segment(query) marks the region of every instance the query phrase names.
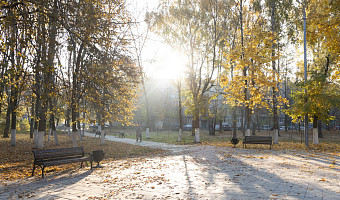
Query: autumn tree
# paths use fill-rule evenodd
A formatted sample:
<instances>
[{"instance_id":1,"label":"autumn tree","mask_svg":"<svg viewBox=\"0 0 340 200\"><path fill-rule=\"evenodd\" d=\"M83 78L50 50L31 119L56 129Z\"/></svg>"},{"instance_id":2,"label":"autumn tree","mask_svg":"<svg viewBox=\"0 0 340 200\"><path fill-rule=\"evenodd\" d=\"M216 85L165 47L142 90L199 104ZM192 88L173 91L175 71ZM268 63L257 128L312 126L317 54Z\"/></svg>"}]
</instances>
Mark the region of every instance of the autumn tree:
<instances>
[{"instance_id":1,"label":"autumn tree","mask_svg":"<svg viewBox=\"0 0 340 200\"><path fill-rule=\"evenodd\" d=\"M318 144L319 143L318 139L319 135L317 127L318 127L318 120L321 120L326 123L335 118L330 113L331 109L339 106L339 66L338 68L340 50L339 47L339 40L340 36L338 28L340 24L340 17L338 8L340 4L336 1L309 1L307 8L307 45L311 50L307 52L312 57L312 61L309 65L309 74L307 82L301 81L297 82L297 90L293 94L294 103L288 111L288 112L295 122L308 113L309 118L313 123L313 143Z\"/></svg>"},{"instance_id":2,"label":"autumn tree","mask_svg":"<svg viewBox=\"0 0 340 200\"><path fill-rule=\"evenodd\" d=\"M214 85L214 76L217 66L217 60L218 44L220 37L218 31L219 21L217 17L220 16L217 9L220 5L218 1L206 1L188 0L168 3L163 1L158 12L149 13L147 20L158 34L162 34L169 44L175 45L185 53L189 61L187 72L185 76L187 92L185 92L185 99L184 104L187 108L185 112L193 117L193 128L199 128L199 120L207 111L207 104L209 99L208 92Z\"/></svg>"},{"instance_id":3,"label":"autumn tree","mask_svg":"<svg viewBox=\"0 0 340 200\"><path fill-rule=\"evenodd\" d=\"M8 137L9 128L11 131L11 145L16 146L16 131L18 108L20 97L26 86L25 82L28 74L26 70L26 66L29 61L27 55L30 50L29 42L31 34L31 26L29 22L28 9L23 3L10 1L8 2L4 1L0 3L2 14L0 23L1 29L1 48L2 52L1 57L1 78L0 97L1 107L4 101L4 94L6 94L7 101L6 122L4 132L4 137Z\"/></svg>"},{"instance_id":4,"label":"autumn tree","mask_svg":"<svg viewBox=\"0 0 340 200\"><path fill-rule=\"evenodd\" d=\"M238 9L245 9L241 14L243 19L239 21L243 25L237 32L236 40L225 44L232 47L229 51L225 51L226 61L224 64L227 70L232 70L232 77L226 74L222 79L221 82L225 92L227 101L232 105L244 106L250 112L246 112L247 131L247 135L250 135L251 112L258 108L264 107L270 109L272 104L268 101L271 88L277 91L276 80L276 73L270 66L278 57L272 54L272 43L274 36L267 25L268 22L263 13L255 12L252 7L245 6ZM284 100L280 97L278 97L280 101Z\"/></svg>"}]
</instances>

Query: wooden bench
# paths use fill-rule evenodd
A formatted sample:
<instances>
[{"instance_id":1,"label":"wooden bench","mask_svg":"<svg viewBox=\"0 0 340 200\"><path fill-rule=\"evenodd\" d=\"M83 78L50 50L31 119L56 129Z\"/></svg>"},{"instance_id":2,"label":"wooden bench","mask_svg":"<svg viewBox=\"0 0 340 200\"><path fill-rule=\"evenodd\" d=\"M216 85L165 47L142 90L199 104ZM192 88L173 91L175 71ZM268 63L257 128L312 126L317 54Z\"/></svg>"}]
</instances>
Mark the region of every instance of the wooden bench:
<instances>
[{"instance_id":1,"label":"wooden bench","mask_svg":"<svg viewBox=\"0 0 340 200\"><path fill-rule=\"evenodd\" d=\"M125 133L123 132L117 132L113 134L116 136L118 135L118 137L125 138Z\"/></svg>"},{"instance_id":2,"label":"wooden bench","mask_svg":"<svg viewBox=\"0 0 340 200\"><path fill-rule=\"evenodd\" d=\"M246 144L266 144L270 145L270 149L271 149L272 143L272 137L270 136L245 136L243 140L243 148L246 148Z\"/></svg>"},{"instance_id":3,"label":"wooden bench","mask_svg":"<svg viewBox=\"0 0 340 200\"><path fill-rule=\"evenodd\" d=\"M65 164L81 162L81 167L83 167L83 162L90 161L92 170L92 166L93 158L89 156L87 157L84 156L84 152L83 147L76 147L74 148L63 148L59 149L39 150L35 150L33 151L34 157L34 161L32 175L33 177L36 166L40 166L42 170L42 178L44 178L44 171L45 167L58 165Z\"/></svg>"},{"instance_id":4,"label":"wooden bench","mask_svg":"<svg viewBox=\"0 0 340 200\"><path fill-rule=\"evenodd\" d=\"M97 131L95 133L95 139L97 135L100 137L101 137L101 132ZM104 139L106 135L106 131L104 134Z\"/></svg>"},{"instance_id":5,"label":"wooden bench","mask_svg":"<svg viewBox=\"0 0 340 200\"><path fill-rule=\"evenodd\" d=\"M125 138L125 133L124 132L120 132L118 133L119 137Z\"/></svg>"}]
</instances>

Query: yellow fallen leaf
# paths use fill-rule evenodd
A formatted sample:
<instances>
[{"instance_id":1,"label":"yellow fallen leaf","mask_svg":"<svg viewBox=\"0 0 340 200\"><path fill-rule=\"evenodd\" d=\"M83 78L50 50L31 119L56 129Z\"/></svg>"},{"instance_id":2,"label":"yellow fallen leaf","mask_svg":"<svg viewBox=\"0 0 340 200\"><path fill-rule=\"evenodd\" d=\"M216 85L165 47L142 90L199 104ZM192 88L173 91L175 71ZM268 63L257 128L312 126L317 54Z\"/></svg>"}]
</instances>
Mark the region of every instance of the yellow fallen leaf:
<instances>
[{"instance_id":1,"label":"yellow fallen leaf","mask_svg":"<svg viewBox=\"0 0 340 200\"><path fill-rule=\"evenodd\" d=\"M325 181L327 180L323 178L321 179L319 180L321 181Z\"/></svg>"}]
</instances>

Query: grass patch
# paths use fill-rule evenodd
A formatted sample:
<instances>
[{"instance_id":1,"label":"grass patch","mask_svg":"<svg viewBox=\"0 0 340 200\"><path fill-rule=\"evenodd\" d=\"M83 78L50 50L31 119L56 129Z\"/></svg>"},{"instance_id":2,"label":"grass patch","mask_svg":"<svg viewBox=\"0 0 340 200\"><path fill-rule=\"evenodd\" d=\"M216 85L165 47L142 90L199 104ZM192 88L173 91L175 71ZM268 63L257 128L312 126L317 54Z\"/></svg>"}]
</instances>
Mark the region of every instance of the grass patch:
<instances>
[{"instance_id":1,"label":"grass patch","mask_svg":"<svg viewBox=\"0 0 340 200\"><path fill-rule=\"evenodd\" d=\"M10 138L4 138L0 137L0 180L9 180L22 179L31 176L33 165L33 161L34 157L32 152L33 144L33 139L29 139L29 134L19 133L16 137L16 146L10 146ZM108 161L132 157L147 156L157 154L164 152L163 150L149 148L147 147L136 146L117 142L105 141L105 145L100 145L100 141L98 138L84 137L82 141L78 141L78 146L82 146L86 152L90 153L95 150L103 150L105 153L105 157L102 163L108 162ZM72 147L71 139L65 134L58 133L58 137L60 145L58 146L54 146L53 136L50 143L47 142L47 135L45 138L45 149L63 148ZM51 172L56 173L64 173L69 172L70 169L78 170L80 165L78 162L74 164L67 164L58 166L46 167L47 174L48 176ZM39 167L35 172L35 176L41 177L41 171Z\"/></svg>"}]
</instances>

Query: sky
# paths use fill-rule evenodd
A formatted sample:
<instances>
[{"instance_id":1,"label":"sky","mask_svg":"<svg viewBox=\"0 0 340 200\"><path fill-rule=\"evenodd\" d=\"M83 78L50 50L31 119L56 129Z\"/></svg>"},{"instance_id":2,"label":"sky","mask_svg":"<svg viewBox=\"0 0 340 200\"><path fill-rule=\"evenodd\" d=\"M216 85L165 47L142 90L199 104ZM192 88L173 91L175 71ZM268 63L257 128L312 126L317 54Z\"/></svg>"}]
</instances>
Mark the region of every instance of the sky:
<instances>
[{"instance_id":1,"label":"sky","mask_svg":"<svg viewBox=\"0 0 340 200\"><path fill-rule=\"evenodd\" d=\"M151 32L143 50L142 58L143 60L143 67L148 77L156 79L176 79L179 74L184 72L185 66L187 62L186 56L181 52L172 48L165 42L163 38ZM146 27L146 24L143 22L144 20L145 13L156 9L158 5L159 1L157 0L127 0L127 7L131 14L135 16L140 23L141 29Z\"/></svg>"}]
</instances>

